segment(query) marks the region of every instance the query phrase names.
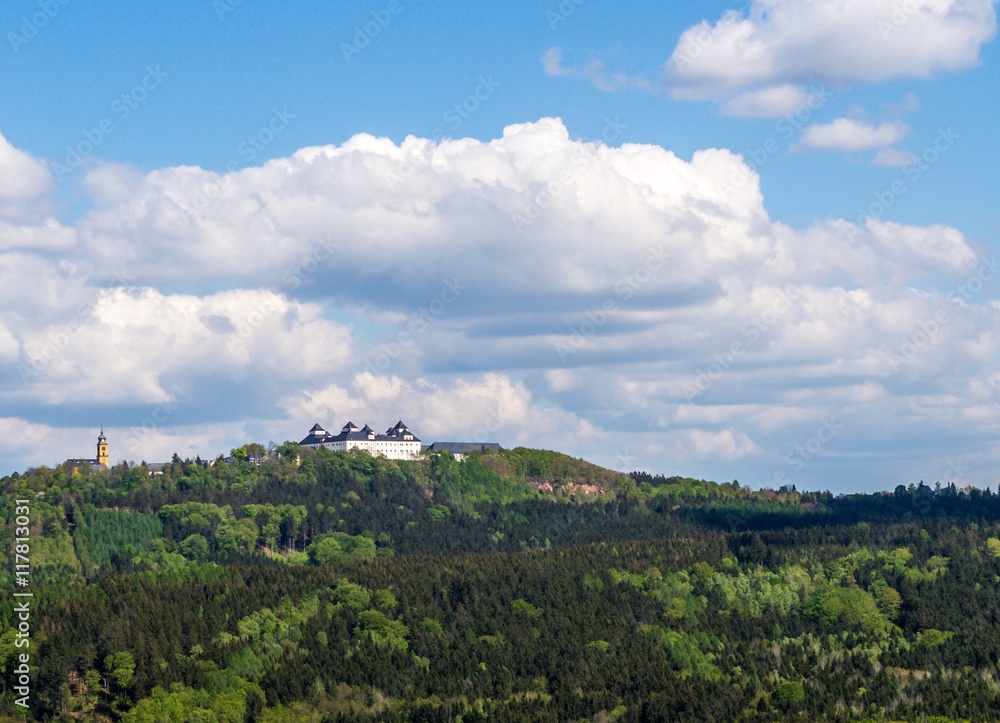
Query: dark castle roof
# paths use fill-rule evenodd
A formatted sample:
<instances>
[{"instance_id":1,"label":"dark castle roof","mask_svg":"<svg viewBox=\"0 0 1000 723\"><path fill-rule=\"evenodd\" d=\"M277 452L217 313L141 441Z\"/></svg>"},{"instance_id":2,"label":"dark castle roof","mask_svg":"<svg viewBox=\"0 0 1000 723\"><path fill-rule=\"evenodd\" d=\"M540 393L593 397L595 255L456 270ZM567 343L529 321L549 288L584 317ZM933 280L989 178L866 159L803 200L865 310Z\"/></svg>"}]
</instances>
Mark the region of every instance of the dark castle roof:
<instances>
[{"instance_id":1,"label":"dark castle roof","mask_svg":"<svg viewBox=\"0 0 1000 723\"><path fill-rule=\"evenodd\" d=\"M99 469L108 469L109 467L101 462L97 459L74 458L72 459L68 459L64 462L74 466L80 466L86 464L92 465L91 467Z\"/></svg>"},{"instance_id":2,"label":"dark castle roof","mask_svg":"<svg viewBox=\"0 0 1000 723\"><path fill-rule=\"evenodd\" d=\"M384 435L377 434L367 423L361 430L351 422L346 423L340 433L333 435L323 429L319 424L315 424L307 437L299 443L303 445L328 443L353 440L360 441L398 441L421 442L406 426L403 422L399 421L395 426L390 428ZM411 435L411 439L406 440L402 439L406 434Z\"/></svg>"},{"instance_id":3,"label":"dark castle roof","mask_svg":"<svg viewBox=\"0 0 1000 723\"><path fill-rule=\"evenodd\" d=\"M307 437L299 443L303 445L320 443L328 440L331 435L317 423L311 429Z\"/></svg>"},{"instance_id":4,"label":"dark castle roof","mask_svg":"<svg viewBox=\"0 0 1000 723\"><path fill-rule=\"evenodd\" d=\"M500 451L500 447L499 443L485 442L435 442L425 449L428 451L446 451L455 454L460 454L478 451Z\"/></svg>"}]
</instances>

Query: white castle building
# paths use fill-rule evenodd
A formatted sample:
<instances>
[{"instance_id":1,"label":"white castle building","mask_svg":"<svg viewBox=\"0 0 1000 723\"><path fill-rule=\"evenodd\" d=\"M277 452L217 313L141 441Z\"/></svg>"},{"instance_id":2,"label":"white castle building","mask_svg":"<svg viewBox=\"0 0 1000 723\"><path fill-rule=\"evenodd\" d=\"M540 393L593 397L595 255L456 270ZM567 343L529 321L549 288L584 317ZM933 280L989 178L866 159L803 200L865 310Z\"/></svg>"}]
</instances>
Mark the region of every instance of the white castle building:
<instances>
[{"instance_id":1,"label":"white castle building","mask_svg":"<svg viewBox=\"0 0 1000 723\"><path fill-rule=\"evenodd\" d=\"M422 449L421 440L415 437L401 420L395 426L388 429L385 434L378 434L367 425L360 429L350 421L344 425L339 434L330 434L317 423L312 428L307 437L300 442L300 446L345 451L353 449L363 450L374 456L383 456L390 459L411 459L419 456Z\"/></svg>"}]
</instances>

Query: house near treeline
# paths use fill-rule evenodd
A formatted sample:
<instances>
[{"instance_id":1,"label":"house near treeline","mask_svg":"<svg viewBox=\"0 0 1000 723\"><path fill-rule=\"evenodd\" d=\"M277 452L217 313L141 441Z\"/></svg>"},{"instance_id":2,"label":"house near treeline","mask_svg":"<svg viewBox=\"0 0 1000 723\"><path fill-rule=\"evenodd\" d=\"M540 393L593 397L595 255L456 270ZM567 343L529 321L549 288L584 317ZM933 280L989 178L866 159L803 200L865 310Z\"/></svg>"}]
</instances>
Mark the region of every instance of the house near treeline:
<instances>
[{"instance_id":1,"label":"house near treeline","mask_svg":"<svg viewBox=\"0 0 1000 723\"><path fill-rule=\"evenodd\" d=\"M425 448L426 451L435 452L439 452L444 451L452 453L457 459L461 460L463 456L471 452L483 452L487 451L500 452L500 447L499 443L487 442L435 442Z\"/></svg>"}]
</instances>

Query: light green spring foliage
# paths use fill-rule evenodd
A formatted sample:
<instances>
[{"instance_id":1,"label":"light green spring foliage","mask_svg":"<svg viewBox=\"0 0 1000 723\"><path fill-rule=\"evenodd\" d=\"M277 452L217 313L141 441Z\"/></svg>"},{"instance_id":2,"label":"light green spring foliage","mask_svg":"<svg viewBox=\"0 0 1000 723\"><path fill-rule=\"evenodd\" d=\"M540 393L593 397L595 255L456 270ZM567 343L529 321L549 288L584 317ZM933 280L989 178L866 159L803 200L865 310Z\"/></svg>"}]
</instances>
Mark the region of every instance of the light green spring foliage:
<instances>
[{"instance_id":1,"label":"light green spring foliage","mask_svg":"<svg viewBox=\"0 0 1000 723\"><path fill-rule=\"evenodd\" d=\"M956 634L950 631L942 631L935 629L927 629L918 633L916 641L917 645L928 649L932 649L941 646Z\"/></svg>"},{"instance_id":2,"label":"light green spring foliage","mask_svg":"<svg viewBox=\"0 0 1000 723\"><path fill-rule=\"evenodd\" d=\"M541 617L542 613L541 609L529 603L522 599L515 599L512 604L512 608L516 611L532 619L537 619Z\"/></svg>"},{"instance_id":3,"label":"light green spring foliage","mask_svg":"<svg viewBox=\"0 0 1000 723\"><path fill-rule=\"evenodd\" d=\"M28 556L32 583L79 580L83 570L68 529L64 509L59 505L50 504L43 499L35 499L33 492L25 492L25 498L29 499L29 549ZM8 563L0 567L0 580L7 589L14 587L15 536L17 514L15 500L18 496L11 496L5 500L0 515L3 523L0 527L0 543L7 552Z\"/></svg>"},{"instance_id":4,"label":"light green spring foliage","mask_svg":"<svg viewBox=\"0 0 1000 723\"><path fill-rule=\"evenodd\" d=\"M430 618L423 618L423 626L428 635L433 638L440 638L443 633L443 628L439 621Z\"/></svg>"},{"instance_id":5,"label":"light green spring foliage","mask_svg":"<svg viewBox=\"0 0 1000 723\"><path fill-rule=\"evenodd\" d=\"M240 508L243 515L260 525L260 537L263 544L272 549L278 548L280 543L280 532L282 523L290 522L295 529L302 524L308 513L306 507L302 505L247 504Z\"/></svg>"},{"instance_id":6,"label":"light green spring foliage","mask_svg":"<svg viewBox=\"0 0 1000 723\"><path fill-rule=\"evenodd\" d=\"M783 573L772 573L761 567L756 567L736 575L724 575L718 572L713 578L713 583L718 586L725 596L727 608L738 610L752 617L758 617L767 612L773 612L784 615L801 602L813 585L808 572L796 564Z\"/></svg>"},{"instance_id":7,"label":"light green spring foliage","mask_svg":"<svg viewBox=\"0 0 1000 723\"><path fill-rule=\"evenodd\" d=\"M1000 539L994 538L989 538L986 542L986 547L988 552L995 558L1000 558Z\"/></svg>"},{"instance_id":8,"label":"light green spring foliage","mask_svg":"<svg viewBox=\"0 0 1000 723\"><path fill-rule=\"evenodd\" d=\"M682 677L696 676L715 681L722 680L726 677L714 663L716 652L723 650L726 645L714 635L701 631L690 632L666 629L657 625L643 625L641 630L659 645L673 668L681 673Z\"/></svg>"},{"instance_id":9,"label":"light green spring foliage","mask_svg":"<svg viewBox=\"0 0 1000 723\"><path fill-rule=\"evenodd\" d=\"M856 587L837 587L832 585L819 588L804 607L806 615L827 626L842 624L852 628L860 628L869 632L883 630L888 623L879 610L872 595L866 591Z\"/></svg>"},{"instance_id":10,"label":"light green spring foliage","mask_svg":"<svg viewBox=\"0 0 1000 723\"><path fill-rule=\"evenodd\" d=\"M906 548L899 548L891 552L879 554L878 558L882 565L883 570L891 577L895 579L904 578L912 583L931 582L947 572L947 566L950 558L939 556L932 556L922 568L912 564L913 554Z\"/></svg>"},{"instance_id":11,"label":"light green spring foliage","mask_svg":"<svg viewBox=\"0 0 1000 723\"><path fill-rule=\"evenodd\" d=\"M370 538L363 535L352 536L346 533L334 532L315 539L306 549L310 563L317 565L328 565L346 562L376 559L377 553L375 542Z\"/></svg>"},{"instance_id":12,"label":"light green spring foliage","mask_svg":"<svg viewBox=\"0 0 1000 723\"><path fill-rule=\"evenodd\" d=\"M767 614L783 616L796 612L830 630L849 630L864 634L867 642L848 650L838 635L822 640L808 635L795 639L782 638L779 627L775 632L778 650L791 645L809 649L821 659L821 668L847 656L860 656L874 662L887 650L907 650L915 644L929 649L946 643L952 634L929 629L908 640L893 624L903 600L895 586L903 579L927 583L947 573L948 557L930 557L923 566L918 566L910 549L902 548L876 553L862 548L822 565L803 560L772 572L760 566L741 566L731 558L724 559L721 571L704 562L695 563L689 570L663 574L655 566L641 572L609 568L608 576L614 584L632 587L656 601L664 623L644 625L642 630L660 645L672 666L683 673L717 680L720 673L713 660L725 642L701 634L696 630L705 614L739 614L754 618ZM597 590L602 576L587 573L581 581L584 588ZM875 578L867 590L858 586L855 576L862 573ZM684 629L671 629L682 624Z\"/></svg>"},{"instance_id":13,"label":"light green spring foliage","mask_svg":"<svg viewBox=\"0 0 1000 723\"><path fill-rule=\"evenodd\" d=\"M233 518L233 512L231 507L227 505L222 507L211 503L189 502L180 504L166 505L160 508L159 515L165 522L172 519L183 526L198 529L205 529L224 520Z\"/></svg>"},{"instance_id":14,"label":"light green spring foliage","mask_svg":"<svg viewBox=\"0 0 1000 723\"><path fill-rule=\"evenodd\" d=\"M226 552L251 551L255 549L260 530L253 520L248 518L242 518L237 520L230 518L226 518L219 525L215 534L215 539L220 550Z\"/></svg>"},{"instance_id":15,"label":"light green spring foliage","mask_svg":"<svg viewBox=\"0 0 1000 723\"><path fill-rule=\"evenodd\" d=\"M398 600L392 592L384 589L380 589L375 591L372 597L372 602L375 607L382 610L393 611L397 610L399 605Z\"/></svg>"},{"instance_id":16,"label":"light green spring foliage","mask_svg":"<svg viewBox=\"0 0 1000 723\"><path fill-rule=\"evenodd\" d=\"M244 680L258 682L267 671L277 668L287 649L296 650L303 636L302 627L317 614L331 615L356 614L358 621L354 629L359 645L366 640L403 652L408 649L409 627L388 617L399 603L390 590L371 590L345 579L338 579L328 587L305 596L296 604L286 596L275 610L266 607L236 621L235 632L224 631L215 637L215 642L232 650L227 659L227 670ZM423 625L432 635L440 636L441 625L428 618Z\"/></svg>"},{"instance_id":17,"label":"light green spring foliage","mask_svg":"<svg viewBox=\"0 0 1000 723\"><path fill-rule=\"evenodd\" d=\"M662 604L668 617L694 619L711 606L716 609L735 610L752 617L758 617L769 611L784 615L802 602L803 594L811 589L812 585L808 572L797 564L780 573L773 573L759 567L730 574L715 571L705 563L700 563L690 574L685 571L661 576L658 570L652 573L633 573L617 570L609 570L609 575L616 584L626 584L645 591ZM695 581L704 590L711 593L712 605L708 596L695 594Z\"/></svg>"},{"instance_id":18,"label":"light green spring foliage","mask_svg":"<svg viewBox=\"0 0 1000 723\"><path fill-rule=\"evenodd\" d=\"M789 681L779 685L776 689L773 694L774 701L779 707L786 708L796 707L804 701L805 697L805 692L800 681Z\"/></svg>"},{"instance_id":19,"label":"light green spring foliage","mask_svg":"<svg viewBox=\"0 0 1000 723\"><path fill-rule=\"evenodd\" d=\"M890 622L895 620L902 602L900 594L893 588L887 586L881 586L876 596L876 603L881 614Z\"/></svg>"},{"instance_id":20,"label":"light green spring foliage","mask_svg":"<svg viewBox=\"0 0 1000 723\"><path fill-rule=\"evenodd\" d=\"M338 580L331 588L332 594L331 598L336 605L345 605L350 608L357 610L362 610L366 608L370 605L371 597L371 592L363 587L347 580Z\"/></svg>"},{"instance_id":21,"label":"light green spring foliage","mask_svg":"<svg viewBox=\"0 0 1000 723\"><path fill-rule=\"evenodd\" d=\"M361 637L367 637L380 645L384 645L400 651L406 651L408 647L407 638L410 632L406 625L398 621L390 620L381 611L372 609L361 612L358 617L358 622L354 632Z\"/></svg>"},{"instance_id":22,"label":"light green spring foliage","mask_svg":"<svg viewBox=\"0 0 1000 723\"><path fill-rule=\"evenodd\" d=\"M505 479L474 457L463 458L460 462L449 451L430 454L431 474L435 485L451 507L475 515L474 505L478 502L490 500L504 504L517 501L539 497L539 493L521 480Z\"/></svg>"},{"instance_id":23,"label":"light green spring foliage","mask_svg":"<svg viewBox=\"0 0 1000 723\"><path fill-rule=\"evenodd\" d=\"M248 694L264 695L255 684L242 682L239 686L227 691L211 692L204 690L195 690L178 683L171 684L169 692L160 686L153 689L151 696L142 700L122 717L123 723L185 723L190 720L202 723L244 723Z\"/></svg>"}]
</instances>

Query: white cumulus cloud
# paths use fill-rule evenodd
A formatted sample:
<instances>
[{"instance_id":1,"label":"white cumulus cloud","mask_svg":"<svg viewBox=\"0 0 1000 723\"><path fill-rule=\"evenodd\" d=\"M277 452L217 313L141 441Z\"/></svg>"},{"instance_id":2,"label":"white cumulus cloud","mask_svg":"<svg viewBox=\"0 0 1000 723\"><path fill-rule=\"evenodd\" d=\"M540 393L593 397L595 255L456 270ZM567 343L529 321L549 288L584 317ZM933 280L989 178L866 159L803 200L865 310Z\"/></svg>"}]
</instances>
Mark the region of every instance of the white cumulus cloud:
<instances>
[{"instance_id":1,"label":"white cumulus cloud","mask_svg":"<svg viewBox=\"0 0 1000 723\"><path fill-rule=\"evenodd\" d=\"M392 426L400 417L428 444L433 441L503 441L509 446L520 444L571 449L581 436L593 436L596 432L593 425L564 410L542 408L534 403L530 391L521 383L514 384L506 375L491 372L472 379L458 378L445 383L419 378L411 382L396 376L375 376L367 371L353 376L343 387L337 384L307 392L286 400L283 405L305 430L315 422L335 431L349 420L359 424L369 423L377 429Z\"/></svg>"},{"instance_id":2,"label":"white cumulus cloud","mask_svg":"<svg viewBox=\"0 0 1000 723\"><path fill-rule=\"evenodd\" d=\"M725 100L750 92L763 92L793 84L802 86L815 82L838 84L879 82L899 78L927 78L935 73L966 69L978 63L980 47L996 35L996 15L992 0L752 0L747 16L731 10L714 24L705 21L683 32L664 70L663 82L677 98Z\"/></svg>"},{"instance_id":3,"label":"white cumulus cloud","mask_svg":"<svg viewBox=\"0 0 1000 723\"><path fill-rule=\"evenodd\" d=\"M37 209L38 202L45 199L53 193L55 188L54 180L43 162L16 148L4 137L0 134L0 218L9 217L20 219Z\"/></svg>"},{"instance_id":4,"label":"white cumulus cloud","mask_svg":"<svg viewBox=\"0 0 1000 723\"><path fill-rule=\"evenodd\" d=\"M13 396L47 404L113 402L154 404L164 402L200 403L198 395L206 388L221 382L256 388L276 388L290 379L319 378L342 367L351 357L352 345L348 328L323 319L318 306L294 302L271 292L251 290L226 291L203 297L179 294L165 295L151 288L110 290L99 295L91 308L59 324L23 330L21 338L23 352L19 367L22 385Z\"/></svg>"},{"instance_id":5,"label":"white cumulus cloud","mask_svg":"<svg viewBox=\"0 0 1000 723\"><path fill-rule=\"evenodd\" d=\"M766 483L778 469L797 483L859 473L934 479L919 467L996 434L1000 309L991 304L1000 275L994 259L977 255L959 230L942 225L913 226L873 218L861 225L831 217L796 229L769 218L757 172L727 149L703 149L685 158L653 144L616 144L610 123L603 142L576 141L558 118L510 126L493 140L407 138L400 143L364 134L221 176L190 165L143 172L110 163L90 168L83 183L93 207L73 223L49 225L45 217L6 222L20 237L0 250L0 388L9 419L46 419L44 438L72 446L85 436L64 414L93 415L123 436L164 403L177 409L126 456L151 459L171 450L212 457L241 442L300 439L314 422L335 426L349 419L387 427L401 417L428 441L489 435L491 441L554 448L611 466L707 476ZM788 451L808 442L831 416L842 428L800 472L789 468ZM32 461L0 439L4 459ZM885 448L908 462L890 469Z\"/></svg>"},{"instance_id":6,"label":"white cumulus cloud","mask_svg":"<svg viewBox=\"0 0 1000 723\"><path fill-rule=\"evenodd\" d=\"M748 91L732 98L723 105L723 112L729 115L772 118L791 113L806 106L816 94L803 87L792 84L785 84L757 90Z\"/></svg>"},{"instance_id":7,"label":"white cumulus cloud","mask_svg":"<svg viewBox=\"0 0 1000 723\"><path fill-rule=\"evenodd\" d=\"M800 140L792 148L796 150L815 150L852 152L890 146L907 135L910 129L902 123L883 122L877 126L848 118L838 118L828 124L813 124L806 128Z\"/></svg>"}]
</instances>

